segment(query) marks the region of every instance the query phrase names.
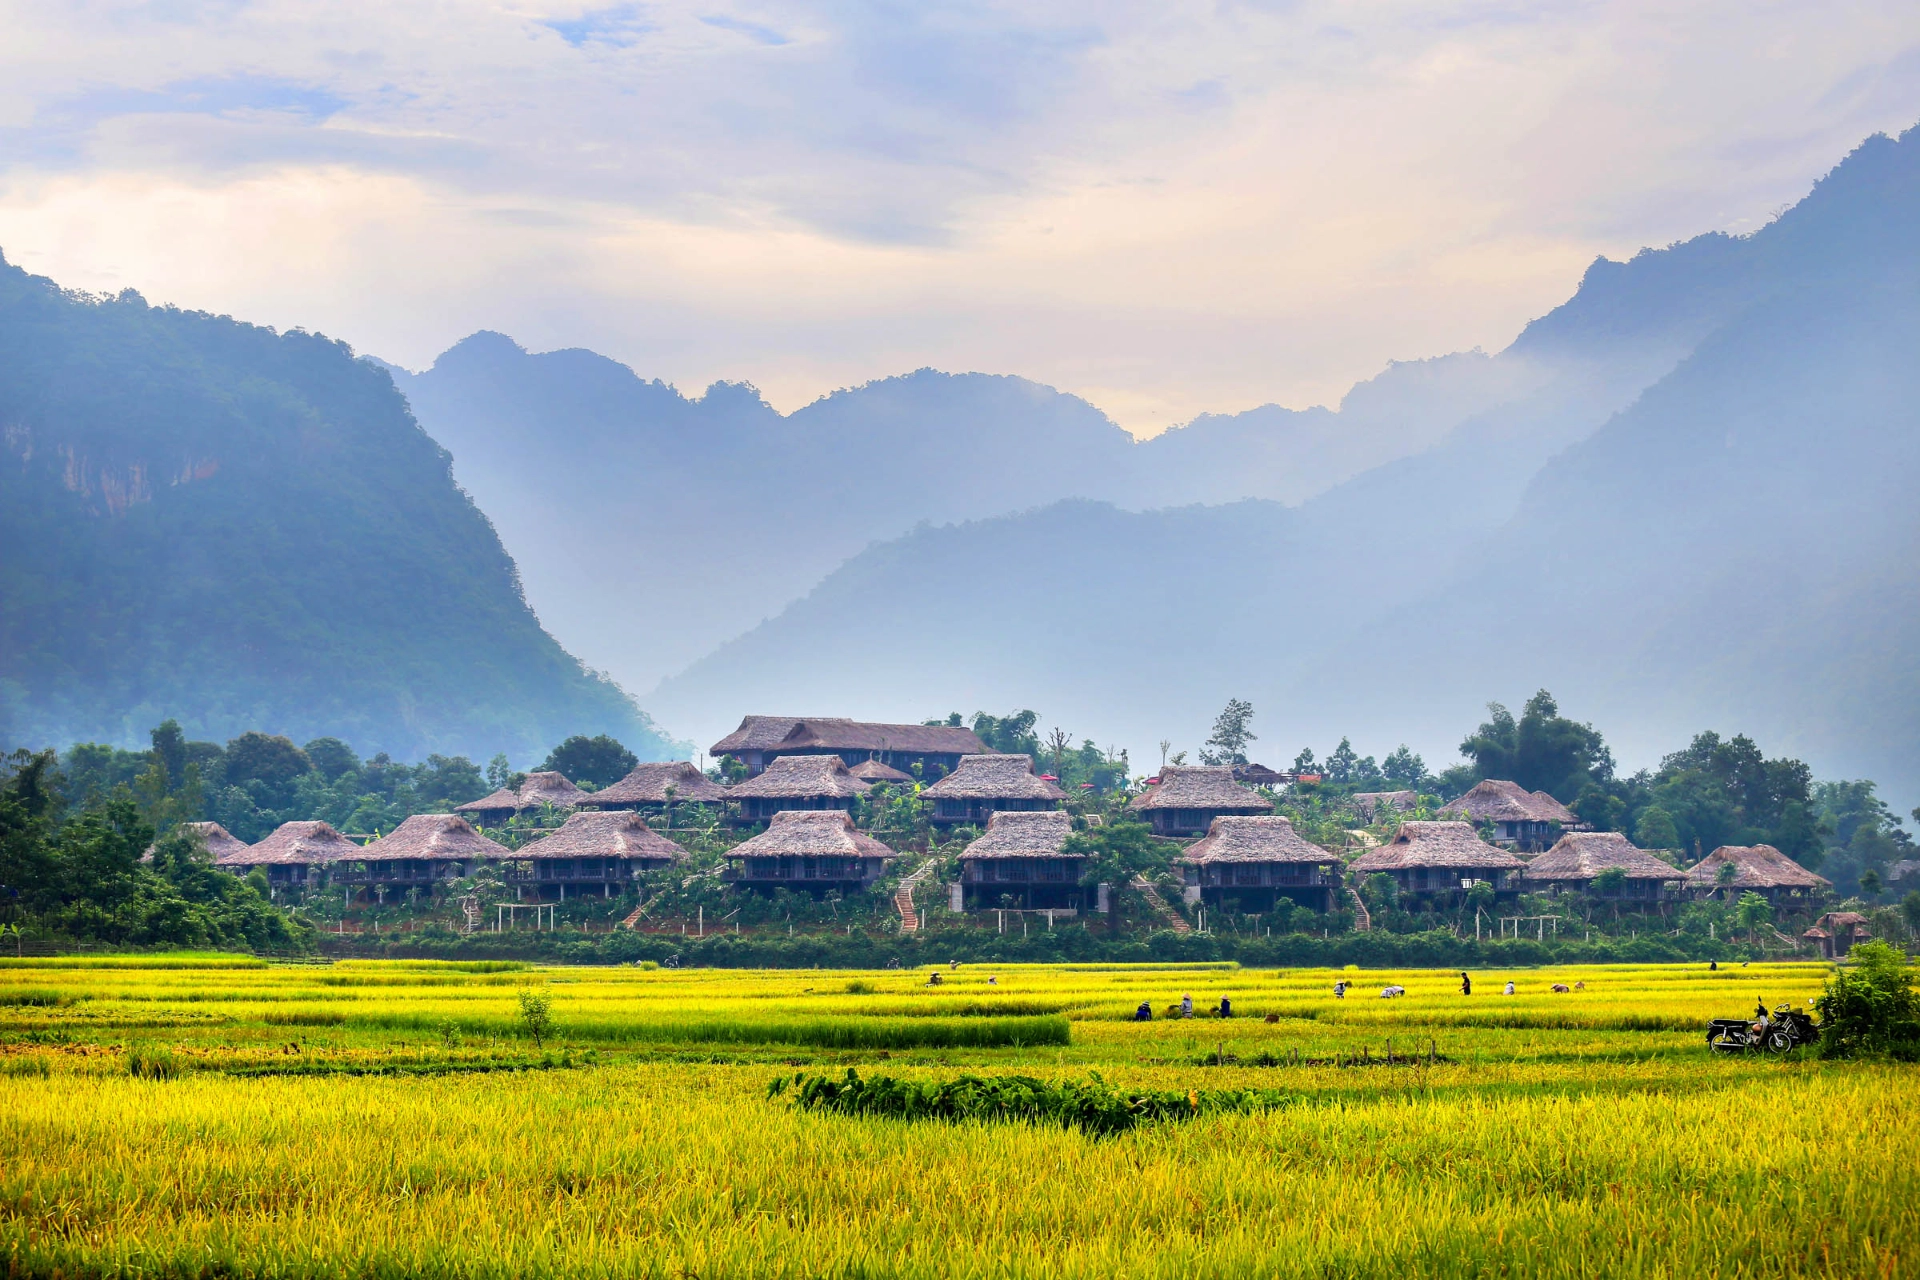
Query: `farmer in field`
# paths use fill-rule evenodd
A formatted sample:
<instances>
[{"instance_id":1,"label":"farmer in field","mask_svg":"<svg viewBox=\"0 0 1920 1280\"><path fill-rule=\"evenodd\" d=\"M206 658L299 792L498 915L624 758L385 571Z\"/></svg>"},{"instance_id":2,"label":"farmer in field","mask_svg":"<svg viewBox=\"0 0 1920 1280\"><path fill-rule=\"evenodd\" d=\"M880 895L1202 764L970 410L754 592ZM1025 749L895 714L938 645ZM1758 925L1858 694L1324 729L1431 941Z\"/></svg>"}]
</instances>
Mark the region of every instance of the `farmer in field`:
<instances>
[{"instance_id":1,"label":"farmer in field","mask_svg":"<svg viewBox=\"0 0 1920 1280\"><path fill-rule=\"evenodd\" d=\"M1217 1011L1217 1016L1222 1019L1226 1019L1232 1017L1232 1009L1230 999L1224 995L1220 999Z\"/></svg>"},{"instance_id":2,"label":"farmer in field","mask_svg":"<svg viewBox=\"0 0 1920 1280\"><path fill-rule=\"evenodd\" d=\"M1344 999L1347 983L1343 980L1337 980L1334 987L1333 992L1336 999Z\"/></svg>"},{"instance_id":3,"label":"farmer in field","mask_svg":"<svg viewBox=\"0 0 1920 1280\"><path fill-rule=\"evenodd\" d=\"M1460 975L1461 981L1461 985L1460 990L1463 995L1471 996L1471 981L1467 972L1462 971Z\"/></svg>"},{"instance_id":4,"label":"farmer in field","mask_svg":"<svg viewBox=\"0 0 1920 1280\"><path fill-rule=\"evenodd\" d=\"M1152 1017L1150 1001L1143 1000L1135 1011L1133 1020L1144 1022L1151 1021Z\"/></svg>"},{"instance_id":5,"label":"farmer in field","mask_svg":"<svg viewBox=\"0 0 1920 1280\"><path fill-rule=\"evenodd\" d=\"M1510 979L1505 985L1504 994L1510 996L1516 994L1515 983Z\"/></svg>"},{"instance_id":6,"label":"farmer in field","mask_svg":"<svg viewBox=\"0 0 1920 1280\"><path fill-rule=\"evenodd\" d=\"M1183 994L1183 998L1181 1004L1181 1018L1191 1019L1193 1013L1193 1001L1190 994Z\"/></svg>"}]
</instances>

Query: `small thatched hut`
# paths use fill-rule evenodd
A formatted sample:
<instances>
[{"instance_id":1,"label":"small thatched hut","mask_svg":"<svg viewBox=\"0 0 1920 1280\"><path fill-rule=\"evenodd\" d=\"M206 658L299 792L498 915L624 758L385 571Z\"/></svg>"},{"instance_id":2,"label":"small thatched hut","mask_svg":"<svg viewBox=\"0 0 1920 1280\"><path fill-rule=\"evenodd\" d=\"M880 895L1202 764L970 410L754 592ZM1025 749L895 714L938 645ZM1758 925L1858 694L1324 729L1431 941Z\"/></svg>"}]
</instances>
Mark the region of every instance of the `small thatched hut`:
<instances>
[{"instance_id":1,"label":"small thatched hut","mask_svg":"<svg viewBox=\"0 0 1920 1280\"><path fill-rule=\"evenodd\" d=\"M1605 872L1617 869L1625 875L1619 886L1603 891L1603 897L1633 901L1657 901L1666 896L1669 884L1677 886L1686 879L1683 872L1633 845L1624 835L1616 832L1571 832L1562 836L1548 851L1531 860L1522 874L1523 886L1530 891L1574 891L1593 892L1593 882Z\"/></svg>"},{"instance_id":2,"label":"small thatched hut","mask_svg":"<svg viewBox=\"0 0 1920 1280\"><path fill-rule=\"evenodd\" d=\"M1854 912L1828 912L1801 934L1802 939L1819 950L1823 958L1830 960L1844 958L1853 946L1872 939L1870 923L1864 915Z\"/></svg>"},{"instance_id":3,"label":"small thatched hut","mask_svg":"<svg viewBox=\"0 0 1920 1280\"><path fill-rule=\"evenodd\" d=\"M776 758L794 755L836 755L850 767L872 758L903 771L920 765L922 780L934 780L955 768L963 755L984 752L987 745L969 729L945 725L911 725L862 722L836 717L791 717L748 715L734 732L714 744L709 753L716 757L731 756L746 766L751 776L759 774Z\"/></svg>"},{"instance_id":4,"label":"small thatched hut","mask_svg":"<svg viewBox=\"0 0 1920 1280\"><path fill-rule=\"evenodd\" d=\"M852 776L871 785L885 784L890 785L911 784L914 780L911 775L888 765L877 759L868 759L850 767L850 772Z\"/></svg>"},{"instance_id":5,"label":"small thatched hut","mask_svg":"<svg viewBox=\"0 0 1920 1280\"><path fill-rule=\"evenodd\" d=\"M1232 766L1164 766L1157 782L1128 805L1130 811L1146 819L1158 836L1195 836L1206 832L1215 818L1223 816L1255 816L1272 814L1272 804L1253 791L1234 782Z\"/></svg>"},{"instance_id":6,"label":"small thatched hut","mask_svg":"<svg viewBox=\"0 0 1920 1280\"><path fill-rule=\"evenodd\" d=\"M1517 874L1525 865L1508 851L1485 843L1471 823L1463 821L1406 821L1391 840L1362 855L1349 866L1350 872L1359 879L1381 872L1391 877L1402 894L1457 894L1481 882L1490 884L1498 894L1518 892Z\"/></svg>"},{"instance_id":7,"label":"small thatched hut","mask_svg":"<svg viewBox=\"0 0 1920 1280\"><path fill-rule=\"evenodd\" d=\"M897 857L889 847L856 829L849 814L838 811L785 810L773 813L767 830L737 845L724 855L731 865L723 877L742 887L767 891L778 887L819 892L831 889L844 891L864 890L884 873L886 865Z\"/></svg>"},{"instance_id":8,"label":"small thatched hut","mask_svg":"<svg viewBox=\"0 0 1920 1280\"><path fill-rule=\"evenodd\" d=\"M867 791L871 785L853 777L846 764L837 756L831 755L779 756L761 773L728 789L728 798L738 802L737 821L744 824L766 820L780 812L796 810L852 810L856 799Z\"/></svg>"},{"instance_id":9,"label":"small thatched hut","mask_svg":"<svg viewBox=\"0 0 1920 1280\"><path fill-rule=\"evenodd\" d=\"M223 859L246 854L250 847L229 832L219 823L210 821L180 823L175 829L177 833L196 837L211 856L215 866L221 866ZM152 863L155 847L151 845L142 853L141 863Z\"/></svg>"},{"instance_id":10,"label":"small thatched hut","mask_svg":"<svg viewBox=\"0 0 1920 1280\"><path fill-rule=\"evenodd\" d=\"M1687 888L1705 897L1724 890L1724 897L1735 898L1748 891L1760 893L1776 905L1796 901L1808 901L1817 894L1831 887L1830 882L1795 863L1774 846L1762 844L1748 847L1722 845L1685 873ZM1720 871L1723 866L1734 867L1731 878L1723 882Z\"/></svg>"},{"instance_id":11,"label":"small thatched hut","mask_svg":"<svg viewBox=\"0 0 1920 1280\"><path fill-rule=\"evenodd\" d=\"M527 872L514 875L530 882L543 897L550 890L564 902L568 888L599 887L606 898L641 874L685 860L688 854L678 845L653 831L638 813L617 810L609 812L575 812L560 828L521 847L512 857L527 864Z\"/></svg>"},{"instance_id":12,"label":"small thatched hut","mask_svg":"<svg viewBox=\"0 0 1920 1280\"><path fill-rule=\"evenodd\" d=\"M971 754L962 757L956 770L922 792L934 805L931 821L938 826L987 822L997 811L1032 812L1056 809L1067 796L1058 786L1035 775L1031 758L1023 754Z\"/></svg>"},{"instance_id":13,"label":"small thatched hut","mask_svg":"<svg viewBox=\"0 0 1920 1280\"><path fill-rule=\"evenodd\" d=\"M960 856L963 904L975 907L997 907L1010 895L1020 908L1078 910L1084 897L1079 878L1085 855L1063 853L1063 847L1073 832L1071 816L1051 811L997 811L990 814L985 833L967 846Z\"/></svg>"},{"instance_id":14,"label":"small thatched hut","mask_svg":"<svg viewBox=\"0 0 1920 1280\"><path fill-rule=\"evenodd\" d=\"M1580 826L1578 817L1545 791L1528 792L1515 782L1489 779L1481 782L1441 810L1443 816L1458 818L1480 825L1491 823L1495 829L1494 842L1522 851L1537 852L1548 848L1563 830Z\"/></svg>"},{"instance_id":15,"label":"small thatched hut","mask_svg":"<svg viewBox=\"0 0 1920 1280\"><path fill-rule=\"evenodd\" d=\"M285 822L261 841L249 847L244 845L217 857L215 866L244 876L255 867L262 868L275 888L308 885L322 869L351 872L351 865L362 857L362 848L323 821L304 820Z\"/></svg>"},{"instance_id":16,"label":"small thatched hut","mask_svg":"<svg viewBox=\"0 0 1920 1280\"><path fill-rule=\"evenodd\" d=\"M571 809L590 793L583 791L557 771L529 773L518 790L501 789L479 800L456 806L454 812L488 825L503 823L518 813L533 811L549 805L557 809Z\"/></svg>"},{"instance_id":17,"label":"small thatched hut","mask_svg":"<svg viewBox=\"0 0 1920 1280\"><path fill-rule=\"evenodd\" d=\"M341 872L336 878L340 883L373 888L383 896L386 888L416 888L467 875L480 863L509 861L515 856L509 849L479 834L465 819L453 814L409 816L391 833L358 850L359 870Z\"/></svg>"},{"instance_id":18,"label":"small thatched hut","mask_svg":"<svg viewBox=\"0 0 1920 1280\"><path fill-rule=\"evenodd\" d=\"M1184 869L1189 900L1199 899L1219 907L1235 901L1243 911L1270 911L1280 896L1319 911L1332 911L1339 886L1341 858L1299 836L1286 816L1222 816L1212 820L1206 837L1189 847L1180 861Z\"/></svg>"},{"instance_id":19,"label":"small thatched hut","mask_svg":"<svg viewBox=\"0 0 1920 1280\"><path fill-rule=\"evenodd\" d=\"M665 808L670 802L676 806L689 803L722 804L729 798L727 789L713 782L689 761L644 762L619 781L599 791L583 794L577 803L579 807L604 810L621 809L635 810Z\"/></svg>"}]
</instances>

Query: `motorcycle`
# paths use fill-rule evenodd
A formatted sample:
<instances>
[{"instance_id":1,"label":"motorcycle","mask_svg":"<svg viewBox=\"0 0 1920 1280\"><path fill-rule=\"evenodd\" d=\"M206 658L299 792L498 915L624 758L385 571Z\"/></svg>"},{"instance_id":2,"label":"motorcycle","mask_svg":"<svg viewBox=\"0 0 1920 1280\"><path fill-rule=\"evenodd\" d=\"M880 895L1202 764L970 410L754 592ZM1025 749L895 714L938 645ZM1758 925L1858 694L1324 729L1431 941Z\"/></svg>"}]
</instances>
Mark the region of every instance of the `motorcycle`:
<instances>
[{"instance_id":1,"label":"motorcycle","mask_svg":"<svg viewBox=\"0 0 1920 1280\"><path fill-rule=\"evenodd\" d=\"M1781 1055L1799 1046L1813 1043L1818 1037L1818 1026L1810 1016L1796 1010L1788 1003L1775 1007L1771 1014L1748 1019L1726 1018L1712 1020L1705 1037L1711 1050L1720 1053L1741 1053L1763 1051Z\"/></svg>"}]
</instances>

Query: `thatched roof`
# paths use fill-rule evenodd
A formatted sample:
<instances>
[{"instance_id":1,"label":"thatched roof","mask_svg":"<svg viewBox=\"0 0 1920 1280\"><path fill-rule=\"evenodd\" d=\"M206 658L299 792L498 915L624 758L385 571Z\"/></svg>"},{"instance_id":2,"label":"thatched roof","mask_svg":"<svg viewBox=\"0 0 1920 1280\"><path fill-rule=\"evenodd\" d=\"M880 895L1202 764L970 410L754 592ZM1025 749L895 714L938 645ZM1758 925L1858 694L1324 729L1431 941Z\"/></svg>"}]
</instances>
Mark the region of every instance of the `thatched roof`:
<instances>
[{"instance_id":1,"label":"thatched roof","mask_svg":"<svg viewBox=\"0 0 1920 1280\"><path fill-rule=\"evenodd\" d=\"M852 767L850 771L854 777L870 784L895 784L910 783L914 781L911 775L887 765L877 759L869 759Z\"/></svg>"},{"instance_id":2,"label":"thatched roof","mask_svg":"<svg viewBox=\"0 0 1920 1280\"><path fill-rule=\"evenodd\" d=\"M560 828L523 846L513 856L523 859L592 858L654 859L685 860L689 855L680 846L653 831L638 814L626 811L607 812L577 812L569 816Z\"/></svg>"},{"instance_id":3,"label":"thatched roof","mask_svg":"<svg viewBox=\"0 0 1920 1280\"><path fill-rule=\"evenodd\" d=\"M896 856L893 850L879 841L855 829L850 815L838 810L782 811L773 815L768 830L741 843L725 853L726 858L781 856L875 857L891 859Z\"/></svg>"},{"instance_id":4,"label":"thatched roof","mask_svg":"<svg viewBox=\"0 0 1920 1280\"><path fill-rule=\"evenodd\" d=\"M1773 846L1763 844L1749 847L1720 846L1684 874L1688 884L1696 888L1714 888L1719 886L1718 877L1720 866L1730 864L1737 868L1730 887L1736 890L1771 888L1791 888L1812 889L1830 887L1830 882L1798 865Z\"/></svg>"},{"instance_id":5,"label":"thatched roof","mask_svg":"<svg viewBox=\"0 0 1920 1280\"><path fill-rule=\"evenodd\" d=\"M456 806L454 812L524 811L550 805L556 808L575 807L587 794L557 771L529 773L517 791L503 788L479 800Z\"/></svg>"},{"instance_id":6,"label":"thatched roof","mask_svg":"<svg viewBox=\"0 0 1920 1280\"><path fill-rule=\"evenodd\" d=\"M710 747L710 754L717 756L753 751L887 751L909 754L966 754L986 751L985 743L969 729L959 727L871 723L836 717L788 717L751 715L744 717L738 729Z\"/></svg>"},{"instance_id":7,"label":"thatched roof","mask_svg":"<svg viewBox=\"0 0 1920 1280\"><path fill-rule=\"evenodd\" d=\"M357 861L363 857L363 849L323 821L291 821L281 825L264 839L245 851L221 858L219 864L233 866L272 865L326 865L344 861Z\"/></svg>"},{"instance_id":8,"label":"thatched roof","mask_svg":"<svg viewBox=\"0 0 1920 1280\"><path fill-rule=\"evenodd\" d=\"M1136 811L1149 811L1157 809L1207 810L1258 814L1270 813L1273 807L1269 801L1249 789L1234 783L1232 766L1166 766L1161 769L1159 783L1131 802L1129 808Z\"/></svg>"},{"instance_id":9,"label":"thatched roof","mask_svg":"<svg viewBox=\"0 0 1920 1280\"><path fill-rule=\"evenodd\" d=\"M786 798L824 797L845 798L864 794L871 785L854 777L840 758L832 755L778 756L758 775L727 789L728 798Z\"/></svg>"},{"instance_id":10,"label":"thatched roof","mask_svg":"<svg viewBox=\"0 0 1920 1280\"><path fill-rule=\"evenodd\" d=\"M1290 781L1289 775L1282 773L1260 763L1232 766L1235 780L1247 785L1277 788Z\"/></svg>"},{"instance_id":11,"label":"thatched roof","mask_svg":"<svg viewBox=\"0 0 1920 1280\"><path fill-rule=\"evenodd\" d=\"M197 835L217 865L251 865L243 860L251 846L235 837L216 821L179 823L175 830L184 834ZM149 845L142 855L141 861L151 863L155 846ZM238 862L232 861L237 855L242 859Z\"/></svg>"},{"instance_id":12,"label":"thatched roof","mask_svg":"<svg viewBox=\"0 0 1920 1280\"><path fill-rule=\"evenodd\" d=\"M1418 803L1418 793L1412 790L1355 793L1351 798L1356 811L1372 816L1383 810L1404 811L1413 809Z\"/></svg>"},{"instance_id":13,"label":"thatched roof","mask_svg":"<svg viewBox=\"0 0 1920 1280\"><path fill-rule=\"evenodd\" d=\"M663 804L667 801L666 788L670 785L675 788L674 802L715 803L724 802L728 797L727 790L713 782L689 761L642 763L619 781L600 791L583 795L578 803L585 806L615 806L627 804Z\"/></svg>"},{"instance_id":14,"label":"thatched roof","mask_svg":"<svg viewBox=\"0 0 1920 1280\"><path fill-rule=\"evenodd\" d=\"M1488 779L1476 784L1471 790L1442 809L1443 814L1462 815L1474 822L1550 822L1565 825L1579 821L1571 811L1545 792L1528 792L1512 781Z\"/></svg>"},{"instance_id":15,"label":"thatched roof","mask_svg":"<svg viewBox=\"0 0 1920 1280\"><path fill-rule=\"evenodd\" d=\"M1832 929L1857 930L1871 923L1866 916L1860 913L1847 911L1825 913L1817 923Z\"/></svg>"},{"instance_id":16,"label":"thatched roof","mask_svg":"<svg viewBox=\"0 0 1920 1280\"><path fill-rule=\"evenodd\" d=\"M991 814L985 834L967 846L961 855L961 860L1040 857L1085 857L1079 854L1062 854L1062 846L1073 833L1072 820L1069 814L1055 811L1005 811Z\"/></svg>"},{"instance_id":17,"label":"thatched roof","mask_svg":"<svg viewBox=\"0 0 1920 1280\"><path fill-rule=\"evenodd\" d=\"M453 814L414 815L406 819L390 834L365 846L357 856L368 861L411 859L452 860L487 859L511 859L515 855L503 846L479 834L464 819Z\"/></svg>"},{"instance_id":18,"label":"thatched roof","mask_svg":"<svg viewBox=\"0 0 1920 1280\"><path fill-rule=\"evenodd\" d=\"M1360 874L1424 867L1475 870L1513 870L1526 865L1512 855L1481 840L1473 824L1462 821L1412 821L1404 823L1391 840L1363 854L1351 866L1351 870Z\"/></svg>"},{"instance_id":19,"label":"thatched roof","mask_svg":"<svg viewBox=\"0 0 1920 1280\"><path fill-rule=\"evenodd\" d=\"M1533 881L1590 881L1604 871L1615 868L1622 870L1630 880L1671 881L1684 879L1684 872L1635 847L1625 835L1615 832L1572 832L1564 835L1549 849L1529 862L1522 878Z\"/></svg>"},{"instance_id":20,"label":"thatched roof","mask_svg":"<svg viewBox=\"0 0 1920 1280\"><path fill-rule=\"evenodd\" d=\"M936 799L1018 799L1062 801L1067 794L1053 783L1044 781L1034 774L1031 757L1023 754L969 754L962 757L955 771L923 791L926 797Z\"/></svg>"},{"instance_id":21,"label":"thatched roof","mask_svg":"<svg viewBox=\"0 0 1920 1280\"><path fill-rule=\"evenodd\" d=\"M1222 816L1214 818L1205 837L1188 848L1181 861L1192 864L1215 863L1301 863L1321 865L1340 862L1338 856L1299 837L1287 817L1269 815L1265 816Z\"/></svg>"}]
</instances>

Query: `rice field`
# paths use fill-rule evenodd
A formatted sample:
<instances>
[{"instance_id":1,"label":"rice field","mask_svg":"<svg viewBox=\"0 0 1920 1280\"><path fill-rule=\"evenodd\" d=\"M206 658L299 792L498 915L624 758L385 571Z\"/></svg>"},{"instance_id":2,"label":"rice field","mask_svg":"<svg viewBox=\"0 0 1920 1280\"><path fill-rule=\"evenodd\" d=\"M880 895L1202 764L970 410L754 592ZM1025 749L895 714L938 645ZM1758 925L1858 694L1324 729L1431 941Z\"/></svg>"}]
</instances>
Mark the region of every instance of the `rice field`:
<instances>
[{"instance_id":1,"label":"rice field","mask_svg":"<svg viewBox=\"0 0 1920 1280\"><path fill-rule=\"evenodd\" d=\"M529 1276L1898 1276L1920 1273L1920 1132L1912 1067L1708 1057L1705 1021L1818 993L1825 965L1588 967L1477 973L1466 997L1455 973L1156 966L1013 966L861 973L567 969L402 962L278 965L224 957L0 962L0 1245L10 1275ZM1152 1095L1162 1117L1190 1096L1193 1113L1106 1133L1028 1118L907 1119L805 1108L773 1081L847 1072L948 1097L960 1076ZM1229 996L1233 1019L1165 1017L1188 994L1199 1015ZM548 1009L552 1028L535 1044L524 1011L528 998ZM1214 1106L1212 1099L1259 1096L1261 1106Z\"/></svg>"}]
</instances>

